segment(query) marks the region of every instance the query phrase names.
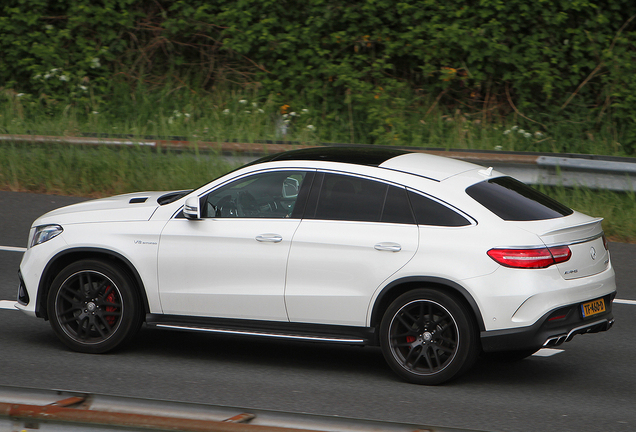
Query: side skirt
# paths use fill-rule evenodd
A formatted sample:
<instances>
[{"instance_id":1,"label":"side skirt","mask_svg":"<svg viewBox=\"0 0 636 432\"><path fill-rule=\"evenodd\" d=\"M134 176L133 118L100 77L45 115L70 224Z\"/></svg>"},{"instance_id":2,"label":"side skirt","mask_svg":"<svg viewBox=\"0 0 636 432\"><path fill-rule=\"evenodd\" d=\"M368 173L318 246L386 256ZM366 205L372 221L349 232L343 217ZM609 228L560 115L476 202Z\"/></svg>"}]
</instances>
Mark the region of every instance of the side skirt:
<instances>
[{"instance_id":1,"label":"side skirt","mask_svg":"<svg viewBox=\"0 0 636 432\"><path fill-rule=\"evenodd\" d=\"M155 314L146 314L146 321L147 325L165 329L251 336L276 338L292 340L318 342L337 343L353 345L378 345L375 328L363 327L328 325L269 321L216 318Z\"/></svg>"}]
</instances>

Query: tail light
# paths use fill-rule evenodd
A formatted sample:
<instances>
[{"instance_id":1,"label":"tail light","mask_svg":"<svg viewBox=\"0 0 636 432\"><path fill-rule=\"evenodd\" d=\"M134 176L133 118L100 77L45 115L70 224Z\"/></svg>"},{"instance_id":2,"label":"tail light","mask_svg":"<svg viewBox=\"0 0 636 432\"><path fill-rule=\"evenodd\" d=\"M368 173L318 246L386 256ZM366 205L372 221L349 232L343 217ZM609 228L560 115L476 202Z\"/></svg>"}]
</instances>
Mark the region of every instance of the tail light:
<instances>
[{"instance_id":1,"label":"tail light","mask_svg":"<svg viewBox=\"0 0 636 432\"><path fill-rule=\"evenodd\" d=\"M568 261L572 254L568 246L559 246L555 247L534 248L512 249L490 249L487 253L490 257L498 263L506 267L515 268L537 269L542 268L546 268L552 265Z\"/></svg>"}]
</instances>

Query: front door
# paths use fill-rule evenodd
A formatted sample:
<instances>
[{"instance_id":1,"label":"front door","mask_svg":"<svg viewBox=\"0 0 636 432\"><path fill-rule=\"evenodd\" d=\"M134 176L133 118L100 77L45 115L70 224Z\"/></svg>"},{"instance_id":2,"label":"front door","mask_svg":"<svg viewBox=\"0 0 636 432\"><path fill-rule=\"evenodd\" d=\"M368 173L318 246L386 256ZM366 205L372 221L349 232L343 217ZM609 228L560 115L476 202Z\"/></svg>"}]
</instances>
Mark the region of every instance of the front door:
<instances>
[{"instance_id":1,"label":"front door","mask_svg":"<svg viewBox=\"0 0 636 432\"><path fill-rule=\"evenodd\" d=\"M192 220L176 217L169 221L162 233L159 245L158 263L159 290L164 314L287 321L284 294L287 261L292 238L300 222L294 211L299 193L307 173L296 171L268 171L242 177L218 188L201 197L202 220Z\"/></svg>"}]
</instances>

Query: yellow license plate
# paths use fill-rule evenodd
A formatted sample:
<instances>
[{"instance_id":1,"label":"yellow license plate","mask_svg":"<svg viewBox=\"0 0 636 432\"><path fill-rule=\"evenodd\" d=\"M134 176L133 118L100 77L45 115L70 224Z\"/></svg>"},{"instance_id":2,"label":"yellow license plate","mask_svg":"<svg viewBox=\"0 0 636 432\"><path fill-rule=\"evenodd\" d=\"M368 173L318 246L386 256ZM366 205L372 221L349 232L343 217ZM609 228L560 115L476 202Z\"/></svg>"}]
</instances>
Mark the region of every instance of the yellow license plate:
<instances>
[{"instance_id":1,"label":"yellow license plate","mask_svg":"<svg viewBox=\"0 0 636 432\"><path fill-rule=\"evenodd\" d=\"M603 298L582 304L581 306L583 317L587 317L601 313L605 311L605 303Z\"/></svg>"}]
</instances>

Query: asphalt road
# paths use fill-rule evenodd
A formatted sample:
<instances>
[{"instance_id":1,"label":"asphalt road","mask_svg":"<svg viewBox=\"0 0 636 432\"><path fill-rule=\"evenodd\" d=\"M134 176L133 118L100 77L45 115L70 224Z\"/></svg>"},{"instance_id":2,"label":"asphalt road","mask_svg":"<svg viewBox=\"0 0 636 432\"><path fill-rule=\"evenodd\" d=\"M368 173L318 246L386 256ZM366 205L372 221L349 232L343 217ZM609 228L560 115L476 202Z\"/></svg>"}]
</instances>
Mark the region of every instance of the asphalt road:
<instances>
[{"instance_id":1,"label":"asphalt road","mask_svg":"<svg viewBox=\"0 0 636 432\"><path fill-rule=\"evenodd\" d=\"M449 384L437 387L423 387L402 382L386 365L378 349L319 344L299 343L189 333L143 328L132 346L122 351L104 355L79 354L69 351L56 339L48 323L9 309L9 302L0 302L0 385L20 386L77 391L351 417L490 431L636 431L636 334L636 304L620 303L614 305L616 324L608 333L578 336L545 357L534 356L513 365L480 360L468 374ZM14 300L17 286L17 271L22 253L6 249L25 247L30 222L45 211L81 200L76 198L6 192L0 192L0 300ZM619 286L619 299L636 301L636 245L612 243L610 248Z\"/></svg>"}]
</instances>

